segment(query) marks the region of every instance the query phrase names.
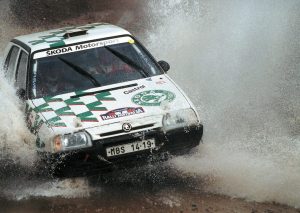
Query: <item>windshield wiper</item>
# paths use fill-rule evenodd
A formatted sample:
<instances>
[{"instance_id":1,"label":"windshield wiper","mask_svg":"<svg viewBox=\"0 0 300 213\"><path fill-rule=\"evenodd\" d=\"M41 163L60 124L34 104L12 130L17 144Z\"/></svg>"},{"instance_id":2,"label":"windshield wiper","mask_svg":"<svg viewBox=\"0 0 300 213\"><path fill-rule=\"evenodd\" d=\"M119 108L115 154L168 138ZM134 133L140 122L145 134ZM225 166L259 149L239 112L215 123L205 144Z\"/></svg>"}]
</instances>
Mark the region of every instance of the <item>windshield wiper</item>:
<instances>
[{"instance_id":1,"label":"windshield wiper","mask_svg":"<svg viewBox=\"0 0 300 213\"><path fill-rule=\"evenodd\" d=\"M136 69L141 73L143 77L149 77L148 73L146 72L145 71L142 67L137 64L132 60L125 55L124 55L117 51L107 46L104 46L104 48L111 52L114 55L120 59L125 63L131 66Z\"/></svg>"},{"instance_id":2,"label":"windshield wiper","mask_svg":"<svg viewBox=\"0 0 300 213\"><path fill-rule=\"evenodd\" d=\"M63 58L59 57L57 58L60 60L71 67L75 71L88 79L92 82L94 86L100 87L101 85L92 75L83 69L79 66L70 62L67 60Z\"/></svg>"}]
</instances>

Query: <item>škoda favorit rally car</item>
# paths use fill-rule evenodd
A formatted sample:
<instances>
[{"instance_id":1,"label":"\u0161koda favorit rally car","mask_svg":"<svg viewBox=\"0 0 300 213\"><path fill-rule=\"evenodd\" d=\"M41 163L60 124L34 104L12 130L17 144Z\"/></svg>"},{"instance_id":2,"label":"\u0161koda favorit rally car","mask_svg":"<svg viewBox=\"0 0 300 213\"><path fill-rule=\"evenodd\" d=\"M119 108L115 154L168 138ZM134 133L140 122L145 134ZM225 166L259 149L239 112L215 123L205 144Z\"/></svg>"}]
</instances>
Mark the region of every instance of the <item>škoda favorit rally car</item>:
<instances>
[{"instance_id":1,"label":"\u0161koda favorit rally car","mask_svg":"<svg viewBox=\"0 0 300 213\"><path fill-rule=\"evenodd\" d=\"M6 79L16 86L17 94L24 102L24 111L28 128L36 137L36 148L41 159L49 165L55 174L62 173L68 174L75 172L80 175L103 169L146 162L154 156L161 156L165 153L178 154L184 154L194 147L198 145L202 137L203 129L196 111L190 100L166 73L170 67L166 61L156 61L153 57L134 36L124 29L109 24L96 23L78 27L69 27L17 37L9 43L4 58L4 68Z\"/></svg>"}]
</instances>

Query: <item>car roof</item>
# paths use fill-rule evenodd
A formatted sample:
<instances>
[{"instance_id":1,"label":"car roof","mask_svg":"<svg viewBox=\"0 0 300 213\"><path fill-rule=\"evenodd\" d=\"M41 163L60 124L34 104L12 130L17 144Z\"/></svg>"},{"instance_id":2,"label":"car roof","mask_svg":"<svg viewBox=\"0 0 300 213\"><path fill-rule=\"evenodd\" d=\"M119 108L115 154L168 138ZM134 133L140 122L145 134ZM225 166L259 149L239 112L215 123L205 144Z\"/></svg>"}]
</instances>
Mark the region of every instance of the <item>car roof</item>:
<instances>
[{"instance_id":1,"label":"car roof","mask_svg":"<svg viewBox=\"0 0 300 213\"><path fill-rule=\"evenodd\" d=\"M26 49L32 52L43 49L51 48L62 47L69 44L77 43L86 41L99 39L108 37L112 37L122 35L130 35L130 33L124 29L117 26L105 23L94 23L81 26L75 26L67 27L41 32L25 35L19 36L13 39L12 42L18 43ZM86 31L86 33L82 35L78 35L67 38L63 36L67 33L77 32L75 31Z\"/></svg>"}]
</instances>

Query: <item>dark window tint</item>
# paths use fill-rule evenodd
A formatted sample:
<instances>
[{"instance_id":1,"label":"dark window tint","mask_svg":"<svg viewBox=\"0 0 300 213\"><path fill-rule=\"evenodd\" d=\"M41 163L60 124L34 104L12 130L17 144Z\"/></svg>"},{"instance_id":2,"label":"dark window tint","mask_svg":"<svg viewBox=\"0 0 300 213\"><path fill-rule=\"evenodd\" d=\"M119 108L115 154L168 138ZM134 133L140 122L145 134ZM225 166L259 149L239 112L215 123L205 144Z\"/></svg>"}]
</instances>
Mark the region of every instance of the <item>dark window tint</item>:
<instances>
[{"instance_id":1,"label":"dark window tint","mask_svg":"<svg viewBox=\"0 0 300 213\"><path fill-rule=\"evenodd\" d=\"M8 81L12 81L14 76L16 61L17 63L17 58L19 50L19 48L15 46L14 45L11 49L5 62L5 67L6 73L5 71L6 77L10 80Z\"/></svg>"},{"instance_id":2,"label":"dark window tint","mask_svg":"<svg viewBox=\"0 0 300 213\"><path fill-rule=\"evenodd\" d=\"M27 68L28 58L28 54L23 51L22 50L20 56L16 73L16 84L17 88L27 89L26 88L26 84Z\"/></svg>"}]
</instances>

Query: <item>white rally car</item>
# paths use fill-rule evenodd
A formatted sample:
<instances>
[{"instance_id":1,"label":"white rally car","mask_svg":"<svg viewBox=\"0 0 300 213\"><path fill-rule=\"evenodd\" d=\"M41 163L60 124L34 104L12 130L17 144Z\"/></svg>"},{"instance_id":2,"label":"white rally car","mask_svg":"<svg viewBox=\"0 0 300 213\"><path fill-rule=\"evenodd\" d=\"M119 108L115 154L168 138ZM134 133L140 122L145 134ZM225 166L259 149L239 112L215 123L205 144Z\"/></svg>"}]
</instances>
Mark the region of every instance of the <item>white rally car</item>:
<instances>
[{"instance_id":1,"label":"white rally car","mask_svg":"<svg viewBox=\"0 0 300 213\"><path fill-rule=\"evenodd\" d=\"M194 147L198 145L202 137L203 129L193 105L184 93L166 73L170 68L167 62L161 61L157 62L135 37L125 30L113 25L101 23L96 23L77 27L69 27L17 37L9 43L4 59L4 68L6 77L17 88L17 94L25 103L24 110L28 127L36 137L36 145L39 156L54 168L56 174L63 172L67 175L74 172L80 175L87 173L117 166L136 165L156 156L161 156L165 153L178 154L184 154Z\"/></svg>"}]
</instances>

